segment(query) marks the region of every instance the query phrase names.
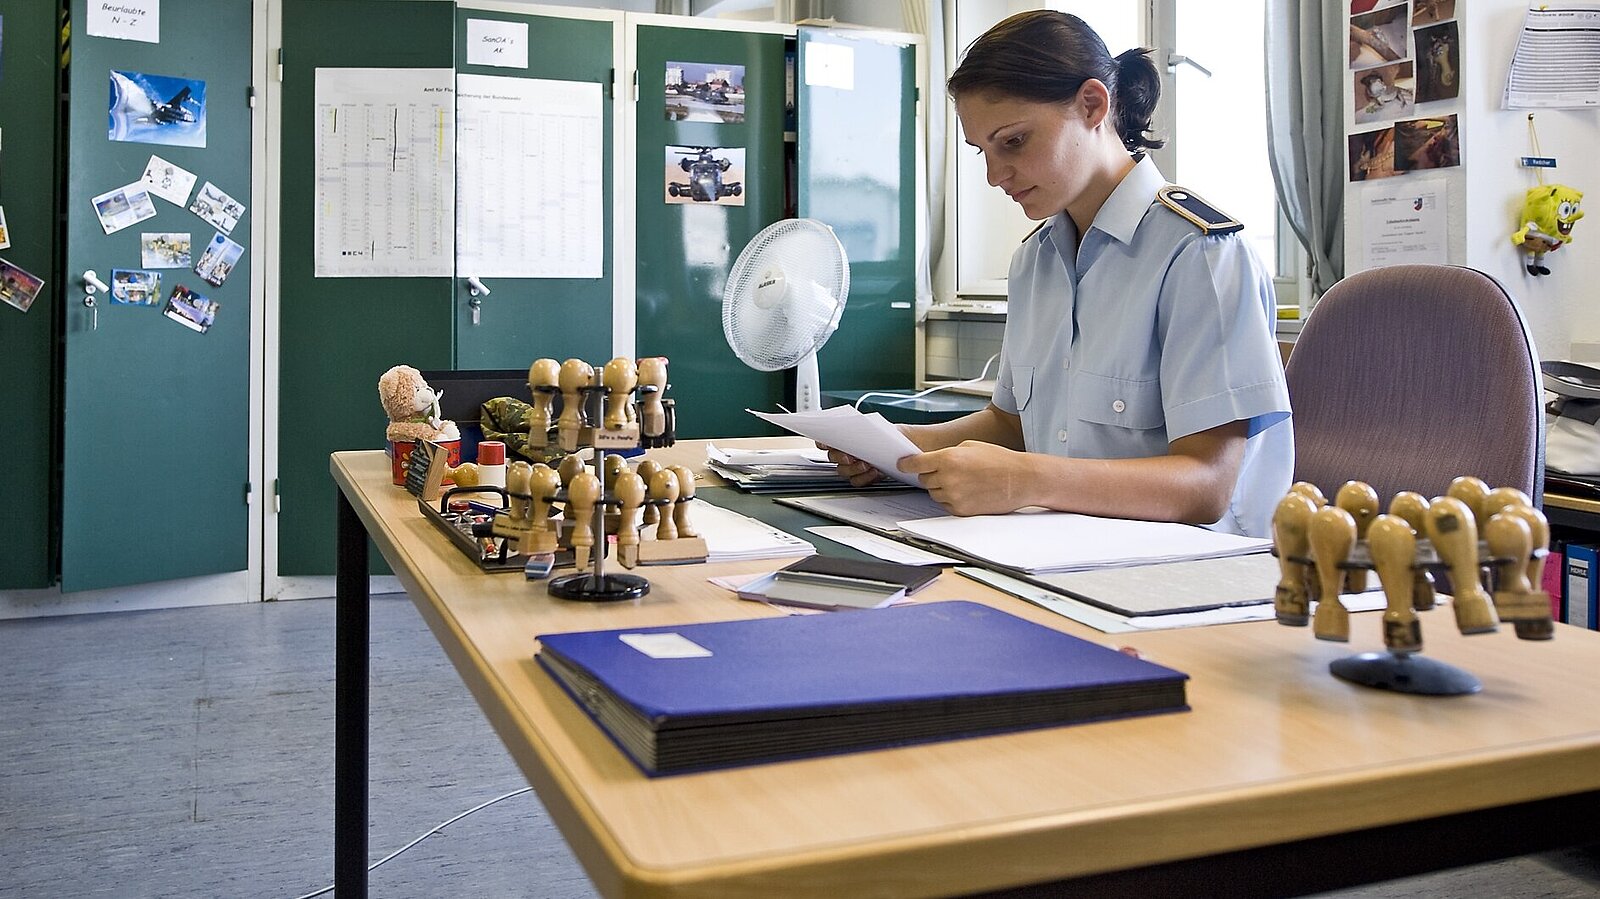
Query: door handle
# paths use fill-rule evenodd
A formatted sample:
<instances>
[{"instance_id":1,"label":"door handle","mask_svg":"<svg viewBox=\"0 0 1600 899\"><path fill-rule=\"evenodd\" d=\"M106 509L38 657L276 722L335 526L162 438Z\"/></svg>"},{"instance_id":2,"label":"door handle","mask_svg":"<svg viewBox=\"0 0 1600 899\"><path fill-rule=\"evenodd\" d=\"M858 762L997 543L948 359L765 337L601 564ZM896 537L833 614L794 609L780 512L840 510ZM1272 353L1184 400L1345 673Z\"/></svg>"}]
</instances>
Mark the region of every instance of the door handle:
<instances>
[{"instance_id":1,"label":"door handle","mask_svg":"<svg viewBox=\"0 0 1600 899\"><path fill-rule=\"evenodd\" d=\"M109 292L110 288L102 281L94 270L90 269L85 271L82 276L82 285L85 295L82 303L91 311L91 330L97 330L98 318L98 304L95 296L97 292Z\"/></svg>"},{"instance_id":2,"label":"door handle","mask_svg":"<svg viewBox=\"0 0 1600 899\"><path fill-rule=\"evenodd\" d=\"M490 295L491 291L476 275L466 277L470 293L469 306L471 311L472 323L475 326L479 325L482 301L482 297Z\"/></svg>"}]
</instances>

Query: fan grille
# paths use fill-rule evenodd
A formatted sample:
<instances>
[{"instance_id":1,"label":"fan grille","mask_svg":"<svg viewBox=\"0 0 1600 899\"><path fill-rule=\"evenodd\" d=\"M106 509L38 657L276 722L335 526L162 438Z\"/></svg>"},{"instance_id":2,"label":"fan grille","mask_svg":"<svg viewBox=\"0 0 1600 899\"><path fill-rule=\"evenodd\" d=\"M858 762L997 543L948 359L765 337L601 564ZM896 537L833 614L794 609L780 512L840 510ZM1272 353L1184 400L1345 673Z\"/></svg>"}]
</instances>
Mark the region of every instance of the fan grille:
<instances>
[{"instance_id":1,"label":"fan grille","mask_svg":"<svg viewBox=\"0 0 1600 899\"><path fill-rule=\"evenodd\" d=\"M849 270L842 246L828 226L810 219L786 219L768 226L756 235L737 257L724 292L723 325L727 342L742 362L758 370L771 371L792 367L821 347L836 328L848 294Z\"/></svg>"}]
</instances>

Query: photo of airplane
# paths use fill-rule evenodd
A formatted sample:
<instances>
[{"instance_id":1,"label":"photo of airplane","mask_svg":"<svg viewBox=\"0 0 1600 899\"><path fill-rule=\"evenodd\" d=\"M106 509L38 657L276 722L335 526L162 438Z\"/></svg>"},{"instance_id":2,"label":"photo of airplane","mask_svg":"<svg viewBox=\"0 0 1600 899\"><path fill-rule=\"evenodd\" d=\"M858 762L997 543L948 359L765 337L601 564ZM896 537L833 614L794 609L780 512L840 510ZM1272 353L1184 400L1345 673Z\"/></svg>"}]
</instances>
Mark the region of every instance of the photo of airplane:
<instances>
[{"instance_id":1,"label":"photo of airplane","mask_svg":"<svg viewBox=\"0 0 1600 899\"><path fill-rule=\"evenodd\" d=\"M108 137L113 140L197 147L205 147L205 81L112 70L110 75L109 124Z\"/></svg>"}]
</instances>

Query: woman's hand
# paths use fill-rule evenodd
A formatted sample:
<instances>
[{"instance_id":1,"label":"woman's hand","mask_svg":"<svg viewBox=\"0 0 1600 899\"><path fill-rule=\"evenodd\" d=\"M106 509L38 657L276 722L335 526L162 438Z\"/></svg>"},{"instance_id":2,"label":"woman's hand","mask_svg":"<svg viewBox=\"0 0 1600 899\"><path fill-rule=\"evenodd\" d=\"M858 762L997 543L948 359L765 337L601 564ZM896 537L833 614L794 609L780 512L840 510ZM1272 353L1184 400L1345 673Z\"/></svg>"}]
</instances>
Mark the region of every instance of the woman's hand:
<instances>
[{"instance_id":1,"label":"woman's hand","mask_svg":"<svg viewBox=\"0 0 1600 899\"><path fill-rule=\"evenodd\" d=\"M853 487L863 487L873 484L882 478L883 474L868 463L853 456L817 442L818 448L826 450L828 459L835 464L839 475L849 480Z\"/></svg>"},{"instance_id":2,"label":"woman's hand","mask_svg":"<svg viewBox=\"0 0 1600 899\"><path fill-rule=\"evenodd\" d=\"M1028 472L1028 454L981 441L967 440L955 446L903 458L899 463L900 471L916 475L931 497L955 515L963 516L1007 513L1032 504L1027 498L1038 491Z\"/></svg>"}]
</instances>

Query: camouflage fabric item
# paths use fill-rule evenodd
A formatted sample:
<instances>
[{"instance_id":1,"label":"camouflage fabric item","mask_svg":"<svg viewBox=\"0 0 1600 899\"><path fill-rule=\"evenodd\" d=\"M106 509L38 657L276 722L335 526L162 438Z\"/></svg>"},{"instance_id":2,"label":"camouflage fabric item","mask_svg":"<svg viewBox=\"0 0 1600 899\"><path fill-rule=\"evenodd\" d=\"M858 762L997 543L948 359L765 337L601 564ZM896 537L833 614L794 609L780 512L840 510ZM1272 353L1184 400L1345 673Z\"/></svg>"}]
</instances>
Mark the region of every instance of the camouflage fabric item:
<instances>
[{"instance_id":1,"label":"camouflage fabric item","mask_svg":"<svg viewBox=\"0 0 1600 899\"><path fill-rule=\"evenodd\" d=\"M497 397L485 401L481 407L480 427L483 433L483 439L503 441L510 451L530 461L542 462L553 466L567 454L559 448L555 427L550 428L547 445L543 447L530 446L527 421L533 407L528 403L511 397Z\"/></svg>"}]
</instances>

